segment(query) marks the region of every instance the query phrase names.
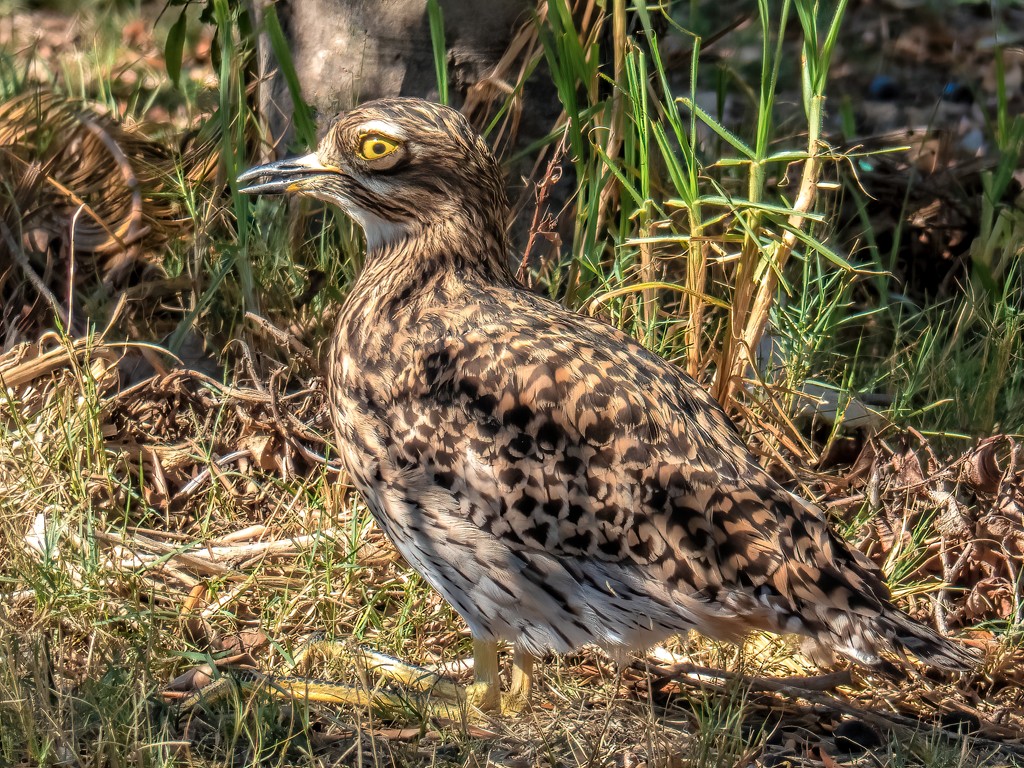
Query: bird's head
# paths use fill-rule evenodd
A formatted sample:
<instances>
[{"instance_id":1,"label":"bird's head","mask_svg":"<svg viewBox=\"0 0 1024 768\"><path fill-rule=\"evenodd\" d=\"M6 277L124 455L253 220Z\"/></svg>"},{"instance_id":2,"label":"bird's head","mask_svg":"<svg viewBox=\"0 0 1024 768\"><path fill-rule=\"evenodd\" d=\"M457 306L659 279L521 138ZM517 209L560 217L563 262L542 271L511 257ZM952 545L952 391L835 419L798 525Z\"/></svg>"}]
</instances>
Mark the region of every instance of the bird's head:
<instances>
[{"instance_id":1,"label":"bird's head","mask_svg":"<svg viewBox=\"0 0 1024 768\"><path fill-rule=\"evenodd\" d=\"M314 153L252 168L239 176L243 193L290 193L317 198L338 206L364 229L370 252L418 235L424 230L438 225L489 231L503 242L509 211L500 168L484 142L461 114L454 109L422 100L402 98L371 101L338 116Z\"/></svg>"}]
</instances>

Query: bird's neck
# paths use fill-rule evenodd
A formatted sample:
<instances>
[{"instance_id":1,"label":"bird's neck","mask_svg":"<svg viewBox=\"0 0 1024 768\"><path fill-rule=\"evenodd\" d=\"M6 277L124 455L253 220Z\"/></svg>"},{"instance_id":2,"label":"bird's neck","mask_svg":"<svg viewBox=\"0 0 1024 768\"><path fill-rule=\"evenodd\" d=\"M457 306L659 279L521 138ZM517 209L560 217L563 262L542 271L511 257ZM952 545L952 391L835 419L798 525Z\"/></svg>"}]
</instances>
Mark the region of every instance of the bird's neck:
<instances>
[{"instance_id":1,"label":"bird's neck","mask_svg":"<svg viewBox=\"0 0 1024 768\"><path fill-rule=\"evenodd\" d=\"M454 284L467 284L510 286L518 284L509 267L509 249L505 228L496 222L470 221L461 217L446 218L389 233L390 237L374 241L369 238L365 264L352 289L341 320L352 332L359 328L365 333L373 329L381 330L406 310L420 304L439 300L438 296Z\"/></svg>"}]
</instances>

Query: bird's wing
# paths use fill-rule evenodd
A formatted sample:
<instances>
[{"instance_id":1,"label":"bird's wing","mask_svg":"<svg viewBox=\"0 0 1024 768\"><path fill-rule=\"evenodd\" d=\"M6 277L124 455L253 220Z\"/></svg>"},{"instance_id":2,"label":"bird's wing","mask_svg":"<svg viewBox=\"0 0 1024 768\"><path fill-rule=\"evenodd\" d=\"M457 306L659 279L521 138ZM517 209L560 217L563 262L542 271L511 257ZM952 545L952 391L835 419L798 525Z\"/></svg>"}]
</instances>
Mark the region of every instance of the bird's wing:
<instances>
[{"instance_id":1,"label":"bird's wing","mask_svg":"<svg viewBox=\"0 0 1024 768\"><path fill-rule=\"evenodd\" d=\"M471 529L512 553L562 567L561 576L579 574L596 586L595 574L628 573L624 585L642 582L676 606L692 625L720 639L735 639L753 628L804 634L821 650L834 650L868 665L884 664L878 651L912 652L934 666L967 670L975 661L969 652L908 617L893 604L878 567L831 532L822 510L781 488L753 459L727 417L698 385L673 366L613 328L538 299L535 304L424 344L394 393L409 433L390 435L397 465L421 474L419 486L445 494Z\"/></svg>"},{"instance_id":2,"label":"bird's wing","mask_svg":"<svg viewBox=\"0 0 1024 768\"><path fill-rule=\"evenodd\" d=\"M499 537L509 547L638 567L683 594L733 607L737 613L764 614L766 605L779 615L757 620L783 632L802 600L817 600L847 610L873 610L888 596L872 565L832 535L818 509L793 497L770 478L750 455L732 424L704 390L676 368L605 324L544 304L548 322L538 325L535 312L508 315L421 348L407 387L408 424L425 423L414 412L437 412L439 429L452 430L451 436L398 435L405 462L419 466L463 501L474 525Z\"/></svg>"}]
</instances>

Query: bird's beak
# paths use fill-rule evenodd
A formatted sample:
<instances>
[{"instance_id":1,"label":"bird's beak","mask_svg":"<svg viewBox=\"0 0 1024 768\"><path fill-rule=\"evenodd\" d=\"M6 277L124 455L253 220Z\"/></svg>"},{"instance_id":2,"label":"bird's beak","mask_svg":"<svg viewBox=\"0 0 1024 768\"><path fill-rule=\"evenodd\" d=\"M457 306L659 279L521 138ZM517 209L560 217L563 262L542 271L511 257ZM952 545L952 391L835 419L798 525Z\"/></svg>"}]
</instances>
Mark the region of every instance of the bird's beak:
<instances>
[{"instance_id":1,"label":"bird's beak","mask_svg":"<svg viewBox=\"0 0 1024 768\"><path fill-rule=\"evenodd\" d=\"M340 168L323 165L315 153L250 168L238 177L238 182L245 184L239 191L248 194L273 194L300 191L309 188L316 179L342 173Z\"/></svg>"}]
</instances>

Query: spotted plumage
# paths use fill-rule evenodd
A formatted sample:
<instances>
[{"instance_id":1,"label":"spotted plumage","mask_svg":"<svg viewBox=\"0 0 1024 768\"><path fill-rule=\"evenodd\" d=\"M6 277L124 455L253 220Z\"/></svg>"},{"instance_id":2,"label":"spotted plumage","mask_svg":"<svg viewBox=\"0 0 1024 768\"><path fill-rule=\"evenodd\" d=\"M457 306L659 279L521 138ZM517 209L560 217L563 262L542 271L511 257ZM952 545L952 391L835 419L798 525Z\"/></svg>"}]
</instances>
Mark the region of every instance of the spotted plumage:
<instances>
[{"instance_id":1,"label":"spotted plumage","mask_svg":"<svg viewBox=\"0 0 1024 768\"><path fill-rule=\"evenodd\" d=\"M718 405L692 379L618 330L524 290L511 274L507 228L510 216L498 164L461 115L449 108L413 99L373 101L339 117L314 155L255 169L244 176L251 192L293 191L334 202L364 227L367 239L367 262L344 304L329 356L329 391L339 448L352 481L404 556L463 616L477 640L507 639L524 653L564 652L592 642L616 650L642 648L672 634L692 628L717 639L736 640L753 629L804 635L819 646L867 665L881 664L880 652L912 652L929 665L966 669L973 656L895 608L877 567L831 532L820 509L783 488L760 467Z\"/></svg>"}]
</instances>

